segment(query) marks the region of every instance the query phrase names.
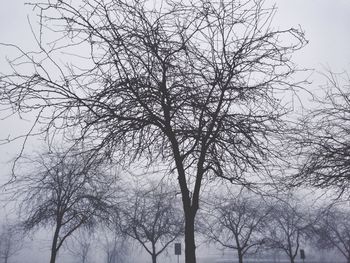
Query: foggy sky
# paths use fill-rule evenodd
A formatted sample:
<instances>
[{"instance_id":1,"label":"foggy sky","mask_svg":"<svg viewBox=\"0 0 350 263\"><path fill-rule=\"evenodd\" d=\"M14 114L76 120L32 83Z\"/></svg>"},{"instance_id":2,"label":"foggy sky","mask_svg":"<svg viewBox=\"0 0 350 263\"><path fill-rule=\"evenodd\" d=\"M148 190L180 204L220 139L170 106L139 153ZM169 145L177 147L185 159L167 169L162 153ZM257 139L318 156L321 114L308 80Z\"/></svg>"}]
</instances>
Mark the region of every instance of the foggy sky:
<instances>
[{"instance_id":1,"label":"foggy sky","mask_svg":"<svg viewBox=\"0 0 350 263\"><path fill-rule=\"evenodd\" d=\"M273 25L276 28L284 29L292 27L300 27L305 31L309 44L303 49L295 54L294 61L302 68L309 68L318 71L323 71L328 68L338 72L350 69L350 0L276 0L278 1L267 0L267 4L275 2L278 8ZM27 19L35 26L37 18L32 11L32 7L23 5L28 0L1 0L0 17L0 43L13 43L23 47L24 50L31 50L36 46ZM30 121L13 118L9 120L0 120L0 140L10 135L24 133L29 127ZM6 164L14 154L18 153L20 142L9 145L0 146L0 184L5 178L9 173L10 164ZM15 53L14 50L0 46L0 73L8 70L6 63L6 56L12 57ZM324 81L317 73L311 76L312 83L308 89L314 89ZM4 116L0 113L0 118ZM0 218L2 210L0 210Z\"/></svg>"},{"instance_id":2,"label":"foggy sky","mask_svg":"<svg viewBox=\"0 0 350 263\"><path fill-rule=\"evenodd\" d=\"M294 54L294 61L302 68L314 69L316 71L324 71L328 68L338 72L346 70L350 68L350 0L266 0L268 6L271 3L276 3L278 10L274 19L273 27L280 29L284 29L292 27L300 27L305 31L306 37L309 41L308 45ZM28 21L28 19L35 28L37 25L37 18L32 6L23 4L28 0L2 0L0 11L0 43L11 43L16 44L27 51L35 49L35 42ZM15 117L9 120L1 120L0 125L0 139L5 138L9 135L13 136L23 134L30 126L30 121L26 120L19 120ZM0 146L0 165L6 161L18 151L20 144L19 142L12 145ZM12 57L16 54L14 49L7 48L0 46L0 72L10 72L6 62L6 57ZM310 79L314 83L306 89L314 89L325 81L318 74L313 74Z\"/></svg>"}]
</instances>

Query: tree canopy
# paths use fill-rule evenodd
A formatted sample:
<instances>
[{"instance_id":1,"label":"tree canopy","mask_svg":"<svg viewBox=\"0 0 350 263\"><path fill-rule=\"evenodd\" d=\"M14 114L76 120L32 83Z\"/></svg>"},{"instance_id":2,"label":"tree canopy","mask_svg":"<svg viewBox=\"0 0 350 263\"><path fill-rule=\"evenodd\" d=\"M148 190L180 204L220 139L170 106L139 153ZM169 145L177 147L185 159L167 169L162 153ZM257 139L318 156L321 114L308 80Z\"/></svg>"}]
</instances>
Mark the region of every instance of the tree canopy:
<instances>
[{"instance_id":1,"label":"tree canopy","mask_svg":"<svg viewBox=\"0 0 350 263\"><path fill-rule=\"evenodd\" d=\"M94 152L102 151L107 157L116 157L129 163L142 159L150 165L158 161L168 166L171 173L176 172L182 196L185 221L186 263L195 262L194 220L199 206L200 189L204 180L219 177L241 183L249 183L250 178L245 174L250 171L257 172L282 153L281 135L285 132L285 115L291 110L289 101L299 83L293 82L291 76L298 70L291 60L292 54L306 44L303 32L299 29L292 28L284 30L275 29L270 25L276 9L264 6L264 0L219 1L215 2L203 0L191 1L104 0L57 1L32 4L40 14L40 29L37 38L40 53L19 51L22 55L12 63L15 72L0 76L0 94L1 102L11 107L14 113L36 112L37 116L28 135L43 133L49 138L62 135L64 139L78 143L82 142ZM56 39L45 44L44 39L47 29L57 35Z\"/></svg>"}]
</instances>

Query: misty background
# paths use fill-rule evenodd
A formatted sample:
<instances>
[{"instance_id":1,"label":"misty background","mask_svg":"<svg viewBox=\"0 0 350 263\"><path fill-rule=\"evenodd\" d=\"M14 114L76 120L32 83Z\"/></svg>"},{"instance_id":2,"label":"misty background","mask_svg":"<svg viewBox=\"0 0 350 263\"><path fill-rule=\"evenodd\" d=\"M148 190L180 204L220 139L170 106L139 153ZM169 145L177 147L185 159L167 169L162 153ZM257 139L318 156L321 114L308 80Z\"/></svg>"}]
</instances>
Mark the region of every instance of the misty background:
<instances>
[{"instance_id":1,"label":"misty background","mask_svg":"<svg viewBox=\"0 0 350 263\"><path fill-rule=\"evenodd\" d=\"M309 83L306 89L316 91L327 82L325 78L320 72L327 70L340 73L350 69L350 0L295 0L291 1L285 0L272 1L268 0L265 5L276 3L277 11L273 20L273 28L281 28L300 27L305 32L305 36L309 43L302 49L293 55L294 62L301 68L310 69L309 71L301 73L303 77L307 76ZM22 0L2 0L0 11L0 43L18 45L24 50L33 50L36 46L29 22L35 31L38 30L36 11ZM39 263L47 261L49 255L51 234L49 229L42 229L26 238L22 249L10 262L35 262ZM0 146L0 183L6 183L10 178L13 158L20 152L23 140L19 140ZM31 128L31 121L13 116L9 118L0 120L0 138L15 137L26 133ZM199 243L198 252L199 263L205 263L212 259L220 258L225 259L232 257L232 253L227 250L219 250L217 246ZM318 200L332 198L333 193L306 189L302 189L299 194L301 199L307 199L311 204ZM6 58L13 58L17 54L15 48L0 46L0 72L6 72L10 71ZM136 243L130 241L130 245L132 253L128 254L129 262L152 262L149 258ZM0 222L7 220L14 221L12 207L6 206L0 206ZM177 258L173 254L173 246L170 246L167 253L160 258L158 262L177 262ZM75 262L74 256L66 249L59 254L59 262ZM25 150L26 154L40 149L40 140L31 139ZM301 95L301 102L307 107L311 98L308 93ZM92 256L98 261L103 256L101 251ZM95 240L92 246L98 247L101 241ZM184 262L182 253L179 262ZM328 255L320 255L333 257L332 252ZM184 243L180 237L180 242Z\"/></svg>"}]
</instances>

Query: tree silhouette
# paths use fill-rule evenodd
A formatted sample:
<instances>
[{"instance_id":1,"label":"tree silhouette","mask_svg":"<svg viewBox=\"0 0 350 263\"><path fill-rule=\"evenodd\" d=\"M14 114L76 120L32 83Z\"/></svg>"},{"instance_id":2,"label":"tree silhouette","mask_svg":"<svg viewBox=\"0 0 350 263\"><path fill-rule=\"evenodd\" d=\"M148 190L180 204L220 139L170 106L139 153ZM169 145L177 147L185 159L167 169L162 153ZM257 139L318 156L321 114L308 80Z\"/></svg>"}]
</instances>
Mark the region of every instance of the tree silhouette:
<instances>
[{"instance_id":1,"label":"tree silhouette","mask_svg":"<svg viewBox=\"0 0 350 263\"><path fill-rule=\"evenodd\" d=\"M313 222L309 219L309 215L303 211L301 203L290 193L288 193L287 197L283 198L272 204L272 208L270 213L268 237L266 241L267 246L273 249L282 251L289 259L291 263L296 262L296 258L301 245L308 237Z\"/></svg>"},{"instance_id":2,"label":"tree silhouette","mask_svg":"<svg viewBox=\"0 0 350 263\"><path fill-rule=\"evenodd\" d=\"M15 256L23 247L23 233L21 233L16 224L10 224L9 220L7 218L4 223L1 224L0 233L0 258L4 263L8 263L11 257Z\"/></svg>"},{"instance_id":3,"label":"tree silhouette","mask_svg":"<svg viewBox=\"0 0 350 263\"><path fill-rule=\"evenodd\" d=\"M349 175L350 167L349 163L350 153L349 135L350 109L350 95L348 85L350 79L346 73L338 74L330 72L326 75L327 83L323 90L323 96L315 97L316 107L308 112L308 114L302 122L302 135L298 142L301 147L301 162L298 172L293 177L295 185L303 184L325 189L335 189L340 196L349 190Z\"/></svg>"},{"instance_id":4,"label":"tree silhouette","mask_svg":"<svg viewBox=\"0 0 350 263\"><path fill-rule=\"evenodd\" d=\"M318 223L315 227L315 231L317 239L317 245L321 248L334 248L342 254L345 258L348 263L350 262L350 228L349 211L345 208L346 209L336 206L326 208L322 215Z\"/></svg>"},{"instance_id":5,"label":"tree silhouette","mask_svg":"<svg viewBox=\"0 0 350 263\"><path fill-rule=\"evenodd\" d=\"M167 249L169 245L182 235L184 231L184 221L179 209L177 206L175 192L170 190L166 185L158 185L157 187L153 186L145 189L135 189L128 199L122 212L121 228L124 233L135 240L151 255L153 263L157 263L157 257Z\"/></svg>"},{"instance_id":6,"label":"tree silhouette","mask_svg":"<svg viewBox=\"0 0 350 263\"><path fill-rule=\"evenodd\" d=\"M188 1L85 0L72 2L64 1L50 1L33 5L40 13L40 34L36 37L41 53L24 52L20 48L21 56L13 62L14 72L0 77L1 102L10 106L14 113L35 112L37 116L27 137L39 133L45 133L47 138L63 136L72 140L88 142L92 151L103 151L107 156L131 163L141 160L143 165L165 164L170 173L175 173L181 190L185 220L185 255L187 263L196 263L194 226L203 181L217 177L226 178L232 182L249 183L250 178L245 176L246 172L252 170L256 172L270 160L281 155L280 137L284 130L285 115L290 111L288 98L294 94L294 89L301 83L293 83L290 78L297 70L290 59L293 52L301 48L305 43L303 32L297 29L276 30L270 26L276 8L263 7L264 0L219 1L213 2L204 0ZM42 40L46 29L50 29L59 37L47 44ZM31 67L32 72L28 72L28 63Z\"/></svg>"},{"instance_id":7,"label":"tree silhouette","mask_svg":"<svg viewBox=\"0 0 350 263\"><path fill-rule=\"evenodd\" d=\"M22 226L26 232L42 226L52 226L54 230L51 249L50 263L54 263L58 252L66 240L68 238L79 229L83 227L91 227L101 218L103 214L107 214L107 206L109 198L112 196L112 189L108 176L101 167L101 161L96 158L91 158L81 153L74 151L70 153L60 151L56 151L41 155L36 159L32 159L27 163L26 172L20 175L9 185L12 195L12 200L17 200L20 204L21 217L23 218ZM34 162L33 171L29 169L31 162Z\"/></svg>"},{"instance_id":8,"label":"tree silhouette","mask_svg":"<svg viewBox=\"0 0 350 263\"><path fill-rule=\"evenodd\" d=\"M206 234L209 239L224 247L237 251L239 263L243 263L244 256L253 251L257 251L265 242L265 237L268 221L268 215L270 211L266 203L246 194L240 193L237 195L221 196L217 196L210 209L206 217Z\"/></svg>"}]
</instances>

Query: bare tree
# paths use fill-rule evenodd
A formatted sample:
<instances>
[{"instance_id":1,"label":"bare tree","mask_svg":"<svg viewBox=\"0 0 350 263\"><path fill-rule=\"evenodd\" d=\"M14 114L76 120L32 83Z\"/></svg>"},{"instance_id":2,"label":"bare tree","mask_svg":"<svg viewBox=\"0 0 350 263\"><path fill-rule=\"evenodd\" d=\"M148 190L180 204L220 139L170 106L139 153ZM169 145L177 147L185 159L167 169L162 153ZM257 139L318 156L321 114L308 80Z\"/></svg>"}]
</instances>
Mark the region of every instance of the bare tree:
<instances>
[{"instance_id":1,"label":"bare tree","mask_svg":"<svg viewBox=\"0 0 350 263\"><path fill-rule=\"evenodd\" d=\"M344 256L348 263L350 262L350 212L345 208L341 208L337 206L332 206L326 208L315 227L316 232L317 236L317 244L319 248L324 249L330 249L334 248L338 251Z\"/></svg>"},{"instance_id":2,"label":"bare tree","mask_svg":"<svg viewBox=\"0 0 350 263\"><path fill-rule=\"evenodd\" d=\"M265 233L268 216L270 210L264 202L241 192L236 196L232 195L226 196L217 196L212 206L208 206L209 212L204 214L206 222L206 234L210 240L218 243L225 248L236 250L238 255L238 262L243 263L243 258L248 252L257 251L260 246L265 242Z\"/></svg>"},{"instance_id":3,"label":"bare tree","mask_svg":"<svg viewBox=\"0 0 350 263\"><path fill-rule=\"evenodd\" d=\"M103 235L101 239L102 247L103 250L105 254L105 262L108 263L121 263L128 262L127 258L129 251L128 243L125 235L119 231L118 232L119 227L114 229L108 229L108 233L107 231L103 231Z\"/></svg>"},{"instance_id":4,"label":"bare tree","mask_svg":"<svg viewBox=\"0 0 350 263\"><path fill-rule=\"evenodd\" d=\"M294 263L301 245L307 239L312 223L309 219L307 214L303 212L301 202L297 202L294 196L289 193L286 199L278 201L271 206L273 206L270 213L268 238L266 243L269 248L280 250L288 256L290 263Z\"/></svg>"},{"instance_id":5,"label":"bare tree","mask_svg":"<svg viewBox=\"0 0 350 263\"><path fill-rule=\"evenodd\" d=\"M4 263L8 263L11 257L15 256L22 248L23 246L23 236L20 232L16 225L11 225L6 219L6 222L1 225L0 234L0 258Z\"/></svg>"},{"instance_id":6,"label":"bare tree","mask_svg":"<svg viewBox=\"0 0 350 263\"><path fill-rule=\"evenodd\" d=\"M184 221L179 209L176 205L176 197L174 191L169 191L165 185L159 185L159 186L146 189L136 189L128 201L123 212L121 227L122 230L125 234L134 239L151 255L153 263L157 263L157 257L166 250L168 246L183 234L184 230Z\"/></svg>"},{"instance_id":7,"label":"bare tree","mask_svg":"<svg viewBox=\"0 0 350 263\"><path fill-rule=\"evenodd\" d=\"M76 230L82 227L91 227L97 219L103 215L112 188L105 171L101 167L101 162L98 158L94 158L75 151L70 153L57 151L41 155L36 159L32 160L35 164L33 170L17 177L11 184L13 194L12 198L16 200L20 200L20 209L23 220L23 228L27 231L43 226L52 226L54 230L51 249L50 263L54 263L58 252L67 238L71 236ZM27 163L26 171L29 171L30 163Z\"/></svg>"},{"instance_id":8,"label":"bare tree","mask_svg":"<svg viewBox=\"0 0 350 263\"><path fill-rule=\"evenodd\" d=\"M297 174L293 176L295 180L294 184L303 184L325 189L335 189L339 195L349 191L349 176L350 166L349 164L350 150L349 136L350 132L350 95L349 87L350 79L346 73L338 74L329 72L325 75L327 82L324 91L323 96L315 97L315 101L316 107L310 111L301 124L302 128L301 137L298 141L302 147L301 158L302 163Z\"/></svg>"},{"instance_id":9,"label":"bare tree","mask_svg":"<svg viewBox=\"0 0 350 263\"><path fill-rule=\"evenodd\" d=\"M73 139L80 141L89 141L92 150L103 150L107 156L116 156L131 163L144 157L152 166L157 161L167 165L176 175L181 190L185 222L185 255L187 263L195 263L195 219L198 209L202 183L207 178L220 177L245 184L249 179L244 173L250 170L258 171L268 161L281 155L281 148L274 150L285 127L283 117L291 110L289 101L285 101L280 94L290 99L299 83L292 83L290 78L297 70L290 58L293 53L305 44L303 32L297 29L276 30L271 27L271 21L276 9L263 6L264 0L216 1L200 0L196 1L96 0L78 1L50 1L33 5L40 11L40 33L36 38L41 50L40 54L23 52L12 64L15 71L0 77L1 102L10 106L14 113L36 112L37 117L28 136L37 133L46 133L48 138L72 128ZM46 45L43 39L46 28L58 33L58 38ZM33 72L28 73L27 63L32 64ZM60 62L66 58L71 60L64 64Z\"/></svg>"},{"instance_id":10,"label":"bare tree","mask_svg":"<svg viewBox=\"0 0 350 263\"><path fill-rule=\"evenodd\" d=\"M78 259L78 263L89 263L91 259L91 249L93 249L94 236L92 231L90 230L80 228L72 234L71 242L69 242L68 249L71 253L74 256Z\"/></svg>"}]
</instances>

